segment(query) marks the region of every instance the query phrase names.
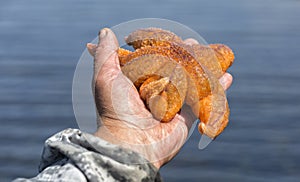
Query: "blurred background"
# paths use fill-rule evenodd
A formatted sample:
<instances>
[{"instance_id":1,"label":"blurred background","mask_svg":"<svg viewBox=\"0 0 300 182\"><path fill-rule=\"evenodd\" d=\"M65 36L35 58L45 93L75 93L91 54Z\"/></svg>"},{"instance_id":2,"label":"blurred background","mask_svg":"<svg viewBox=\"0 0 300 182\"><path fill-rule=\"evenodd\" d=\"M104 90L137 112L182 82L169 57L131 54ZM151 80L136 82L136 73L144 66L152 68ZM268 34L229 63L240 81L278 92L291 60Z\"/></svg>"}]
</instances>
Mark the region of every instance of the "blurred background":
<instances>
[{"instance_id":1,"label":"blurred background","mask_svg":"<svg viewBox=\"0 0 300 182\"><path fill-rule=\"evenodd\" d=\"M131 19L151 17L171 19L186 25L198 32L210 43L220 42L229 45L236 53L236 60L230 71L234 77L234 83L227 93L231 109L231 117L229 127L212 143L203 152L197 149L199 134L195 131L176 158L162 168L161 173L165 181L178 182L185 180L190 181L231 182L235 181L252 182L295 182L300 180L300 62L299 57L300 45L300 0L216 0L212 1L196 0L175 1L167 0L129 0L125 1L75 0L11 0L9 1L0 1L0 181L10 181L17 177L32 177L36 175L44 141L53 134L66 128L78 128L72 108L72 81L77 62L87 43L95 38L102 27L110 27Z\"/></svg>"}]
</instances>

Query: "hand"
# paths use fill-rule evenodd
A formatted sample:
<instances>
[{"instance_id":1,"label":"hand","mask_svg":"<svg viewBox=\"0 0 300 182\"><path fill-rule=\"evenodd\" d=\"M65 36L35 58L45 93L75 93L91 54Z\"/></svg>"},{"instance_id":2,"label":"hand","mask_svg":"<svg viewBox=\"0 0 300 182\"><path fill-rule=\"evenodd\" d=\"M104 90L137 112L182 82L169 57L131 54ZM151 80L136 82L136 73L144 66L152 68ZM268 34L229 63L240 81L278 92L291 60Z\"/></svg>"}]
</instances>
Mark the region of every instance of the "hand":
<instances>
[{"instance_id":1,"label":"hand","mask_svg":"<svg viewBox=\"0 0 300 182\"><path fill-rule=\"evenodd\" d=\"M132 150L138 152L159 169L164 164L173 158L183 145L187 138L191 126L196 119L188 105L187 107L185 104L180 113L175 116L172 121L165 123L155 120L145 106L132 82L127 77L122 74L117 53L116 51L119 47L118 42L113 32L109 29L105 28L100 33L98 45L91 44L87 44L88 51L94 56L94 79L93 84L95 100L99 116L98 129L95 135L110 142ZM220 80L221 85L226 89L232 84L232 76L226 72ZM198 42L193 39L188 39L184 42L188 44L195 44Z\"/></svg>"}]
</instances>

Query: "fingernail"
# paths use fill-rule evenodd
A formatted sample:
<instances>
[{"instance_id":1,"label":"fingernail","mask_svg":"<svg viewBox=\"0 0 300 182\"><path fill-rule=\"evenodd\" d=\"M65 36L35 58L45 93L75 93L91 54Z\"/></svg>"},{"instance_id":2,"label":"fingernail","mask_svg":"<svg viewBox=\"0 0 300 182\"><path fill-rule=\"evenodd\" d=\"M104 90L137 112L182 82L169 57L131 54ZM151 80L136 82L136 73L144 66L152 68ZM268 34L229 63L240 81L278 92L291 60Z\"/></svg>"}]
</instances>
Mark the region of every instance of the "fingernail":
<instances>
[{"instance_id":1,"label":"fingernail","mask_svg":"<svg viewBox=\"0 0 300 182\"><path fill-rule=\"evenodd\" d=\"M105 28L101 30L100 34L100 38L104 38L107 34L107 29Z\"/></svg>"},{"instance_id":2,"label":"fingernail","mask_svg":"<svg viewBox=\"0 0 300 182\"><path fill-rule=\"evenodd\" d=\"M86 46L87 47L89 48L93 46L92 45L91 43L87 43Z\"/></svg>"},{"instance_id":3,"label":"fingernail","mask_svg":"<svg viewBox=\"0 0 300 182\"><path fill-rule=\"evenodd\" d=\"M91 43L87 43L86 46L92 48L96 48L98 46L95 44Z\"/></svg>"}]
</instances>

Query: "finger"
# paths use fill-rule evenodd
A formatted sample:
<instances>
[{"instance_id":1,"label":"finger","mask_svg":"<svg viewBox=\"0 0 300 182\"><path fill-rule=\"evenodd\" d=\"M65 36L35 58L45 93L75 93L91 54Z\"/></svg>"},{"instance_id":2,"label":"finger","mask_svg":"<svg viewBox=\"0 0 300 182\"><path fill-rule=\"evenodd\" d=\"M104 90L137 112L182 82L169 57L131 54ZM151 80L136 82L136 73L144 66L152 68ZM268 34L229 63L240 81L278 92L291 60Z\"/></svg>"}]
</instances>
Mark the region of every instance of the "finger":
<instances>
[{"instance_id":1,"label":"finger","mask_svg":"<svg viewBox=\"0 0 300 182\"><path fill-rule=\"evenodd\" d=\"M173 137L174 141L177 142L179 141L175 141L176 140L180 140L184 141L187 137L190 130L193 124L197 119L195 115L193 114L192 110L189 105L184 104L181 109L180 113L177 113L173 119L168 123L164 123L165 125L165 127L169 127L172 128L167 130L167 131L171 131L174 138ZM177 127L181 127L180 131L176 129ZM176 131L175 133L172 131ZM170 132L169 134L171 134Z\"/></svg>"},{"instance_id":2,"label":"finger","mask_svg":"<svg viewBox=\"0 0 300 182\"><path fill-rule=\"evenodd\" d=\"M112 71L115 69L120 71L119 61L117 58L117 52L116 52L119 46L117 39L115 35L110 29L106 28L105 28L100 31L99 36L99 41L96 50L94 58L94 72L95 76L99 75L101 70L106 71L105 69Z\"/></svg>"},{"instance_id":3,"label":"finger","mask_svg":"<svg viewBox=\"0 0 300 182\"><path fill-rule=\"evenodd\" d=\"M159 150L159 151L161 155L159 156L165 156L164 162L171 160L184 144L188 136L190 128L189 123L181 114L176 114L176 116L170 122L166 123L162 123L162 128L158 129L156 128L154 132L158 133L161 129L161 135L159 138L160 142L156 142L154 147L156 148L160 148L162 150Z\"/></svg>"},{"instance_id":4,"label":"finger","mask_svg":"<svg viewBox=\"0 0 300 182\"><path fill-rule=\"evenodd\" d=\"M185 39L184 42L185 44L190 45L198 44L200 43L196 40L192 38L187 38L189 39Z\"/></svg>"},{"instance_id":5,"label":"finger","mask_svg":"<svg viewBox=\"0 0 300 182\"><path fill-rule=\"evenodd\" d=\"M99 38L99 43L96 48L94 59L94 83L93 88L95 88L95 95L96 105L100 114L107 117L112 118L133 118L128 116L137 116L142 112L135 112L134 107L143 108L144 104L141 99L137 91L130 80L124 75L123 75L120 67L118 55L116 50L118 49L118 44L117 39L114 33L110 29L106 28L101 30ZM88 49L90 49L92 53L95 46L88 44Z\"/></svg>"},{"instance_id":6,"label":"finger","mask_svg":"<svg viewBox=\"0 0 300 182\"><path fill-rule=\"evenodd\" d=\"M109 95L106 95L111 93L111 87L113 80L121 73L118 57L116 50L118 49L118 43L116 38L114 34L110 29L106 28L103 28L99 34L99 40L98 45L91 44L87 44L88 51L92 54L94 54L94 73L93 88L95 88L98 94L99 94L101 90L102 96L103 97L109 97Z\"/></svg>"},{"instance_id":7,"label":"finger","mask_svg":"<svg viewBox=\"0 0 300 182\"><path fill-rule=\"evenodd\" d=\"M225 90L226 90L231 86L233 79L232 75L228 73L225 73L219 80L220 83L224 89Z\"/></svg>"},{"instance_id":8,"label":"finger","mask_svg":"<svg viewBox=\"0 0 300 182\"><path fill-rule=\"evenodd\" d=\"M119 46L118 41L114 33L108 28L103 28L99 33L98 39L99 37L99 39L97 47L96 52L95 58L97 62L102 62L106 60L107 59L102 59L105 58L107 54L108 55L117 50Z\"/></svg>"},{"instance_id":9,"label":"finger","mask_svg":"<svg viewBox=\"0 0 300 182\"><path fill-rule=\"evenodd\" d=\"M117 39L115 35L110 29L106 28L105 28L100 31L99 36L99 41L97 47L93 44L89 44L87 45L88 49L91 54L94 54L94 78L96 82L98 82L98 86L100 85L99 84L104 85L111 84L108 82L110 82L121 72L119 62L118 56L116 51L119 47Z\"/></svg>"},{"instance_id":10,"label":"finger","mask_svg":"<svg viewBox=\"0 0 300 182\"><path fill-rule=\"evenodd\" d=\"M97 45L91 43L87 43L86 48L87 46L87 49L91 56L95 57Z\"/></svg>"},{"instance_id":11,"label":"finger","mask_svg":"<svg viewBox=\"0 0 300 182\"><path fill-rule=\"evenodd\" d=\"M184 104L181 109L180 111L181 112L177 114L178 116L178 114L185 119L184 120L184 121L188 129L190 130L191 127L195 120L196 121L198 119L194 114L190 106L186 104Z\"/></svg>"}]
</instances>

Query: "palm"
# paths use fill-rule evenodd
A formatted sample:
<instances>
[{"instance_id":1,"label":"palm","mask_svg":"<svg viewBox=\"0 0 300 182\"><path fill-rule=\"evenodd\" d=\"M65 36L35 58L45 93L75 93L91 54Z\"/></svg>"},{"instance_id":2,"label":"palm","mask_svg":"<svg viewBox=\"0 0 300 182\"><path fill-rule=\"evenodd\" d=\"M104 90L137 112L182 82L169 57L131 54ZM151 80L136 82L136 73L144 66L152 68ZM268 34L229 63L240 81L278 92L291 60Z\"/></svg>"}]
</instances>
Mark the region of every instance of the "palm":
<instances>
[{"instance_id":1,"label":"palm","mask_svg":"<svg viewBox=\"0 0 300 182\"><path fill-rule=\"evenodd\" d=\"M106 78L102 75L103 71L101 69L99 73L96 77L95 88L95 100L101 120L102 126L106 131L107 138L114 138L113 142L135 150L141 153L141 151L152 152L151 157L147 157L149 161L153 162L163 160L174 156L175 154L183 144L187 136L189 128L187 127L191 125L191 117L188 124L188 119L178 114L173 120L168 123L163 123L153 118L151 113L147 110L136 89L130 81L123 75L121 71L113 78L111 78L111 82L108 85ZM118 57L113 55L109 59L113 59L106 62L118 62ZM102 69L106 70L105 65Z\"/></svg>"},{"instance_id":2,"label":"palm","mask_svg":"<svg viewBox=\"0 0 300 182\"><path fill-rule=\"evenodd\" d=\"M89 51L94 58L94 75L95 101L99 116L99 127L95 135L100 137L112 143L120 145L124 147L129 148L141 154L158 168L163 164L170 160L177 153L184 143L188 135L188 132L192 123L195 119L190 109L185 105L180 114L177 114L169 123L163 123L153 118L151 113L147 110L136 89L133 85L122 73L120 68L118 56L116 52L119 46L116 38L112 31L108 29L102 29L100 36L99 45L89 44L87 46ZM231 75L226 74L220 79L224 79L222 85L226 89L230 86L232 79ZM194 44L195 40L191 39L186 42Z\"/></svg>"}]
</instances>

